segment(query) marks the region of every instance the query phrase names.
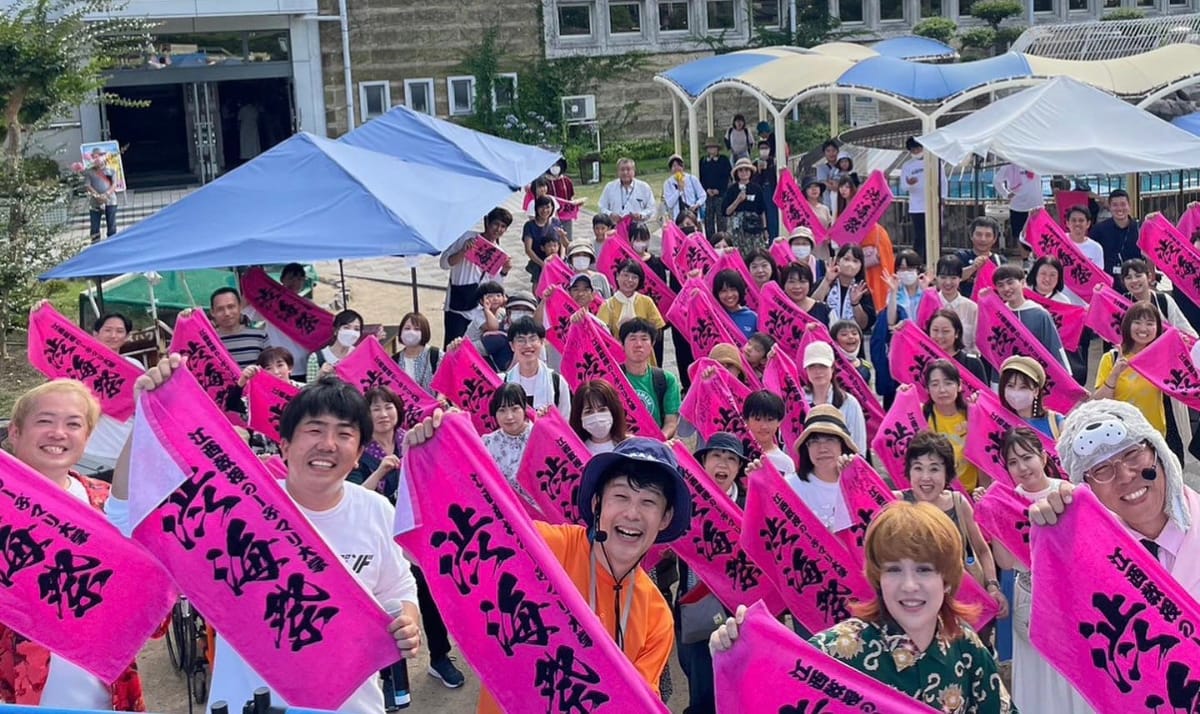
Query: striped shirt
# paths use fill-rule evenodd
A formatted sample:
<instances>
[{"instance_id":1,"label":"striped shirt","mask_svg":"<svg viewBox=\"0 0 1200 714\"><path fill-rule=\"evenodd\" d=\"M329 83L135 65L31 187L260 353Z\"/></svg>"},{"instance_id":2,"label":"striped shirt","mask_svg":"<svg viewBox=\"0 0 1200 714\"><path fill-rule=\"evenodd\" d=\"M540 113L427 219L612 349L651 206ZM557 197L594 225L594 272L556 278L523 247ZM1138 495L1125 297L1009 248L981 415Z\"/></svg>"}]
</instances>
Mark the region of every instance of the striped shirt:
<instances>
[{"instance_id":1,"label":"striped shirt","mask_svg":"<svg viewBox=\"0 0 1200 714\"><path fill-rule=\"evenodd\" d=\"M239 331L231 334L221 334L220 337L226 349L241 368L255 364L260 352L270 345L265 330L243 326Z\"/></svg>"}]
</instances>

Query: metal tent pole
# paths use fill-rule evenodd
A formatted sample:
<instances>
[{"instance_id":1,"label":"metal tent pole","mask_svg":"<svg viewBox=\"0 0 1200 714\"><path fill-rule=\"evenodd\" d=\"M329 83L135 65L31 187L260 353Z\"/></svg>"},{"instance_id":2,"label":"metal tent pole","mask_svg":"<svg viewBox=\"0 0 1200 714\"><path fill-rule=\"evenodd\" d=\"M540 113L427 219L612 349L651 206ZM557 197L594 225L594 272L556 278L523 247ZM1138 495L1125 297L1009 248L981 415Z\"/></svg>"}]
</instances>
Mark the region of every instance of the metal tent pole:
<instances>
[{"instance_id":1,"label":"metal tent pole","mask_svg":"<svg viewBox=\"0 0 1200 714\"><path fill-rule=\"evenodd\" d=\"M348 301L344 269L344 263L342 259L338 259L339 273L339 280L341 292L342 304L342 310L348 309Z\"/></svg>"}]
</instances>

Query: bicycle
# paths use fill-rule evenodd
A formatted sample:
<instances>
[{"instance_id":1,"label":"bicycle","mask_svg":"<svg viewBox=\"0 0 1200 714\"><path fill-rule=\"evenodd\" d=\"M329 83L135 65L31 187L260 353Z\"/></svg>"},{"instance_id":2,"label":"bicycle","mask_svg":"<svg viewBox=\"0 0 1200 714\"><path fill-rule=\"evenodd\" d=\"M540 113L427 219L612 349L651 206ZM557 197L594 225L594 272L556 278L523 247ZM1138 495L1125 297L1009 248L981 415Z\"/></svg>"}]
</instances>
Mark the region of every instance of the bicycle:
<instances>
[{"instance_id":1,"label":"bicycle","mask_svg":"<svg viewBox=\"0 0 1200 714\"><path fill-rule=\"evenodd\" d=\"M187 597L181 596L171 611L170 623L166 635L166 644L172 667L177 673L185 676L189 696L188 700L189 714L192 712L192 702L199 704L205 703L208 693L208 669L206 624L202 616L193 609Z\"/></svg>"}]
</instances>

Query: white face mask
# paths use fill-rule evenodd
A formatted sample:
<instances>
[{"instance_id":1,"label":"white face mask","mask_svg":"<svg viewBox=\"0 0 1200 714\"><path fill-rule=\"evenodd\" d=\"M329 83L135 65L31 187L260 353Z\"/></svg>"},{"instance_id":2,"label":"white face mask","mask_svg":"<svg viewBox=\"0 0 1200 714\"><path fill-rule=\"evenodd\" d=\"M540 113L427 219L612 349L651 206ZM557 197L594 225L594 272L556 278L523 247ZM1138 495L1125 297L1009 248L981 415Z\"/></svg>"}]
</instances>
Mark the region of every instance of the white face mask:
<instances>
[{"instance_id":1,"label":"white face mask","mask_svg":"<svg viewBox=\"0 0 1200 714\"><path fill-rule=\"evenodd\" d=\"M359 339L361 334L360 331L346 328L341 328L338 333L337 338L338 343L345 347L351 347L355 345Z\"/></svg>"},{"instance_id":2,"label":"white face mask","mask_svg":"<svg viewBox=\"0 0 1200 714\"><path fill-rule=\"evenodd\" d=\"M549 173L554 176L557 176L561 174L561 168L557 165L553 165L555 166L550 167Z\"/></svg>"},{"instance_id":3,"label":"white face mask","mask_svg":"<svg viewBox=\"0 0 1200 714\"><path fill-rule=\"evenodd\" d=\"M759 156L764 159L769 158L770 152L768 149L759 149Z\"/></svg>"},{"instance_id":4,"label":"white face mask","mask_svg":"<svg viewBox=\"0 0 1200 714\"><path fill-rule=\"evenodd\" d=\"M595 441L609 437L613 421L612 414L606 410L583 416L582 415L581 423L583 427Z\"/></svg>"},{"instance_id":5,"label":"white face mask","mask_svg":"<svg viewBox=\"0 0 1200 714\"><path fill-rule=\"evenodd\" d=\"M510 323L514 323L522 319L532 319L533 313L525 310L510 310L508 314Z\"/></svg>"},{"instance_id":6,"label":"white face mask","mask_svg":"<svg viewBox=\"0 0 1200 714\"><path fill-rule=\"evenodd\" d=\"M572 258L572 266L577 270L584 270L590 267L591 260L588 256L584 255L582 256L576 256Z\"/></svg>"},{"instance_id":7,"label":"white face mask","mask_svg":"<svg viewBox=\"0 0 1200 714\"><path fill-rule=\"evenodd\" d=\"M792 253L798 260L807 260L811 255L812 251L812 247L807 245L794 245L792 248Z\"/></svg>"},{"instance_id":8,"label":"white face mask","mask_svg":"<svg viewBox=\"0 0 1200 714\"><path fill-rule=\"evenodd\" d=\"M640 253L643 253L647 251L649 245L647 241L636 241L632 243L634 250Z\"/></svg>"},{"instance_id":9,"label":"white face mask","mask_svg":"<svg viewBox=\"0 0 1200 714\"><path fill-rule=\"evenodd\" d=\"M1024 388L1009 388L1005 390L1005 399L1015 410L1019 411L1031 408L1034 401L1034 391Z\"/></svg>"},{"instance_id":10,"label":"white face mask","mask_svg":"<svg viewBox=\"0 0 1200 714\"><path fill-rule=\"evenodd\" d=\"M902 270L897 272L903 286L910 287L916 284L918 280L918 272L911 270Z\"/></svg>"},{"instance_id":11,"label":"white face mask","mask_svg":"<svg viewBox=\"0 0 1200 714\"><path fill-rule=\"evenodd\" d=\"M422 336L421 332L417 330L406 329L401 332L401 342L406 346L412 347L420 344Z\"/></svg>"}]
</instances>

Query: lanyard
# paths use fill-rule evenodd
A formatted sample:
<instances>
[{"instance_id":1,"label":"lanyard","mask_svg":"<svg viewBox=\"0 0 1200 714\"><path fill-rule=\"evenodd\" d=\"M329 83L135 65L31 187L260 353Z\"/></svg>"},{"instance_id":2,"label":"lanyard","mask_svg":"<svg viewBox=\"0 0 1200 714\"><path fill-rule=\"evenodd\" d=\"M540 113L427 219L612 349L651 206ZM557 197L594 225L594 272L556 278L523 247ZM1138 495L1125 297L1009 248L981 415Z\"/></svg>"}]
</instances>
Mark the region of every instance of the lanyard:
<instances>
[{"instance_id":1,"label":"lanyard","mask_svg":"<svg viewBox=\"0 0 1200 714\"><path fill-rule=\"evenodd\" d=\"M630 586L625 609L621 608L620 600L624 577L615 587L615 605L619 621L617 627L614 638L619 648L624 649L624 636L633 602L634 587ZM589 553L590 567L589 598L589 608L600 617L597 611L597 571L595 555Z\"/></svg>"},{"instance_id":2,"label":"lanyard","mask_svg":"<svg viewBox=\"0 0 1200 714\"><path fill-rule=\"evenodd\" d=\"M635 190L635 185L631 181L628 193L625 190L623 186L619 186L622 196L621 209L624 213L628 203L633 197Z\"/></svg>"}]
</instances>

